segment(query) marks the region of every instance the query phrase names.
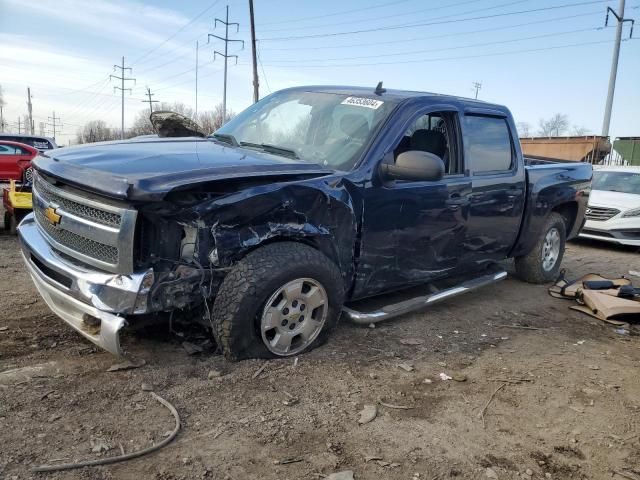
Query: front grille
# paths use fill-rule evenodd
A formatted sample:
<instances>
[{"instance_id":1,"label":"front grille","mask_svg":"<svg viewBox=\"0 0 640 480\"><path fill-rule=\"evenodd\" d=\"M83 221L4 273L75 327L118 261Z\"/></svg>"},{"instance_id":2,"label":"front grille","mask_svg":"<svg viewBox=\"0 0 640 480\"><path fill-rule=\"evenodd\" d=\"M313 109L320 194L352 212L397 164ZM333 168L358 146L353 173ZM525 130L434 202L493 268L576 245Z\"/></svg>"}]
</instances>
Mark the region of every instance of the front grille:
<instances>
[{"instance_id":1,"label":"front grille","mask_svg":"<svg viewBox=\"0 0 640 480\"><path fill-rule=\"evenodd\" d=\"M114 273L128 274L133 272L133 250L135 227L137 212L109 199L103 199L66 187L61 188L47 181L45 177L35 172L33 190L33 209L36 222L46 239L56 251L81 263Z\"/></svg>"},{"instance_id":2,"label":"front grille","mask_svg":"<svg viewBox=\"0 0 640 480\"><path fill-rule=\"evenodd\" d=\"M56 193L47 183L38 178L35 185L38 192L47 202L56 204L63 208L67 212L98 223L114 227L119 227L121 222L121 216L117 214L88 206L65 198Z\"/></svg>"},{"instance_id":3,"label":"front grille","mask_svg":"<svg viewBox=\"0 0 640 480\"><path fill-rule=\"evenodd\" d=\"M587 210L585 215L587 220L604 221L608 220L618 214L620 210L614 208L598 207L592 206L588 206Z\"/></svg>"},{"instance_id":4,"label":"front grille","mask_svg":"<svg viewBox=\"0 0 640 480\"><path fill-rule=\"evenodd\" d=\"M112 264L118 264L118 251L116 247L103 244L81 236L67 230L64 230L53 225L47 220L41 210L38 208L34 210L36 218L39 224L55 241L84 255Z\"/></svg>"}]
</instances>

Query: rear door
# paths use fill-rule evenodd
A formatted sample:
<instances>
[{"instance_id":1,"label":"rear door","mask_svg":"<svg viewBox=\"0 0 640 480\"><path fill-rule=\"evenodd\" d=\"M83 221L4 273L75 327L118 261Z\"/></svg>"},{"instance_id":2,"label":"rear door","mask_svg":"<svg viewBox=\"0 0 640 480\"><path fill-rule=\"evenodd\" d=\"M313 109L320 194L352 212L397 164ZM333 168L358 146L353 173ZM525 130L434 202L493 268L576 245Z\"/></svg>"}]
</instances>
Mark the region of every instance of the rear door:
<instances>
[{"instance_id":1,"label":"rear door","mask_svg":"<svg viewBox=\"0 0 640 480\"><path fill-rule=\"evenodd\" d=\"M21 176L21 170L17 161L21 158L21 152L17 147L12 145L0 144L0 181L15 180L20 180Z\"/></svg>"},{"instance_id":2,"label":"rear door","mask_svg":"<svg viewBox=\"0 0 640 480\"><path fill-rule=\"evenodd\" d=\"M463 245L465 263L472 262L478 264L504 259L517 239L524 210L526 186L526 174L521 159L520 147L510 118L500 112L475 110L464 114L463 133L465 157L471 171L472 185L470 212L467 229L467 236Z\"/></svg>"}]
</instances>

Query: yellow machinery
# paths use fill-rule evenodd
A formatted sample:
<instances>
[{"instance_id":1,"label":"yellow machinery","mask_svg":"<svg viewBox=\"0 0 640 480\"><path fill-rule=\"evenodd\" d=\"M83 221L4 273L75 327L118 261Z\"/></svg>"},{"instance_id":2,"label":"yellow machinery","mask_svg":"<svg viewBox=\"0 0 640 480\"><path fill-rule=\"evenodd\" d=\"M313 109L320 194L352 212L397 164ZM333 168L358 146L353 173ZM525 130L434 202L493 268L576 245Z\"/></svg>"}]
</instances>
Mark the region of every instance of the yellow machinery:
<instances>
[{"instance_id":1,"label":"yellow machinery","mask_svg":"<svg viewBox=\"0 0 640 480\"><path fill-rule=\"evenodd\" d=\"M10 233L15 235L17 226L22 219L32 210L32 195L30 185L25 184L17 186L15 181L11 180L9 186L3 189L4 223L4 229Z\"/></svg>"}]
</instances>

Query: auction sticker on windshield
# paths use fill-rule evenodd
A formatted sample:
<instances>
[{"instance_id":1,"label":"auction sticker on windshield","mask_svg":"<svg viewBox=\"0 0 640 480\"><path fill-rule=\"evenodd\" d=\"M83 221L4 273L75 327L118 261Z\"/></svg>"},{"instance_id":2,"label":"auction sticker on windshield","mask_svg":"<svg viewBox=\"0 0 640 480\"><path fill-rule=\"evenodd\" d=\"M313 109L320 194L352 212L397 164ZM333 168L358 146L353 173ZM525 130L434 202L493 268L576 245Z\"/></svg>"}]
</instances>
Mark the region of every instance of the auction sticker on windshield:
<instances>
[{"instance_id":1,"label":"auction sticker on windshield","mask_svg":"<svg viewBox=\"0 0 640 480\"><path fill-rule=\"evenodd\" d=\"M378 109L384 102L382 101L368 98L358 97L348 97L344 101L340 102L345 105L350 105L363 107L373 109Z\"/></svg>"}]
</instances>

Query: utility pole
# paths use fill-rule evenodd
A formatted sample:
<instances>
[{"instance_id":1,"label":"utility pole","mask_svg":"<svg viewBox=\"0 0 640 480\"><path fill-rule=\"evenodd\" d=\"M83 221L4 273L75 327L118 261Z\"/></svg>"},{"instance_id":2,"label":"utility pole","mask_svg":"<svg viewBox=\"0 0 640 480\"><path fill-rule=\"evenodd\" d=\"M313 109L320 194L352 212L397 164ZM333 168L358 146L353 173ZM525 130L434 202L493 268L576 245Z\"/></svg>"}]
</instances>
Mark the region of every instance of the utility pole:
<instances>
[{"instance_id":1,"label":"utility pole","mask_svg":"<svg viewBox=\"0 0 640 480\"><path fill-rule=\"evenodd\" d=\"M238 55L228 55L228 44L231 42L240 42L244 49L244 41L236 39L229 39L229 26L234 24L237 28L237 32L239 32L239 24L234 22L229 23L229 8L227 4L226 9L226 17L224 21L217 18L215 18L214 25L214 30L219 22L225 26L225 34L224 38L213 34L208 34L208 44L211 37L216 38L224 42L224 54L214 50L214 62L217 54L224 58L224 76L223 99L222 123L225 123L226 119L226 106L227 84L227 68L228 58L235 57L237 65Z\"/></svg>"},{"instance_id":2,"label":"utility pole","mask_svg":"<svg viewBox=\"0 0 640 480\"><path fill-rule=\"evenodd\" d=\"M479 98L478 97L479 90L482 88L482 83L480 82L473 82L473 87L475 90L475 99Z\"/></svg>"},{"instance_id":3,"label":"utility pole","mask_svg":"<svg viewBox=\"0 0 640 480\"><path fill-rule=\"evenodd\" d=\"M607 14L605 22L605 28L608 24L609 12L617 19L616 37L614 46L610 76L604 117L602 131L602 136L609 137L609 131L612 109L617 72L623 25L624 22L631 22L631 27L630 38L632 38L634 22L634 19L624 19L625 0L620 0L617 14L612 8L607 7Z\"/></svg>"},{"instance_id":4,"label":"utility pole","mask_svg":"<svg viewBox=\"0 0 640 480\"><path fill-rule=\"evenodd\" d=\"M4 132L5 126L4 118L3 113L3 106L1 102L0 104L0 132Z\"/></svg>"},{"instance_id":5,"label":"utility pole","mask_svg":"<svg viewBox=\"0 0 640 480\"><path fill-rule=\"evenodd\" d=\"M254 103L258 102L259 98L259 83L257 65L256 38L255 33L254 10L253 0L249 0L250 20L251 39L252 47L252 57L253 79L253 99Z\"/></svg>"},{"instance_id":6,"label":"utility pole","mask_svg":"<svg viewBox=\"0 0 640 480\"><path fill-rule=\"evenodd\" d=\"M125 81L133 81L135 86L135 78L125 78L125 71L128 70L132 72L131 67L125 67L125 60L123 55L122 60L122 65L113 65L114 72L119 68L121 76L110 75L110 79L114 78L121 81L121 87L114 86L114 92L119 89L121 92L121 139L124 139L124 95L125 91L129 91L131 95L132 89L130 88L125 88Z\"/></svg>"},{"instance_id":7,"label":"utility pole","mask_svg":"<svg viewBox=\"0 0 640 480\"><path fill-rule=\"evenodd\" d=\"M53 115L52 117L48 117L48 121L47 125L51 126L52 128L53 136L54 141L56 137L57 127L62 127L61 121L60 117L56 117L55 112L56 111L53 111Z\"/></svg>"},{"instance_id":8,"label":"utility pole","mask_svg":"<svg viewBox=\"0 0 640 480\"><path fill-rule=\"evenodd\" d=\"M198 108L198 74L199 62L198 57L199 47L199 43L200 42L196 41L196 53L195 60L196 58L195 71L195 114L197 120Z\"/></svg>"},{"instance_id":9,"label":"utility pole","mask_svg":"<svg viewBox=\"0 0 640 480\"><path fill-rule=\"evenodd\" d=\"M32 97L30 91L30 87L28 87L27 90L28 97L27 100L28 113L29 121L29 126L28 130L32 136L35 132L34 131L34 126L32 112L32 103L31 101Z\"/></svg>"},{"instance_id":10,"label":"utility pole","mask_svg":"<svg viewBox=\"0 0 640 480\"><path fill-rule=\"evenodd\" d=\"M155 94L152 94L149 87L147 85L147 91L146 95L148 96L148 100L142 100L142 102L149 103L150 113L153 113L153 103L159 103L159 101L157 100L152 100L152 96Z\"/></svg>"},{"instance_id":11,"label":"utility pole","mask_svg":"<svg viewBox=\"0 0 640 480\"><path fill-rule=\"evenodd\" d=\"M21 134L22 133L21 128L21 119L19 115L18 120L18 134Z\"/></svg>"}]
</instances>

